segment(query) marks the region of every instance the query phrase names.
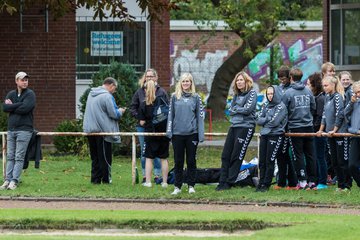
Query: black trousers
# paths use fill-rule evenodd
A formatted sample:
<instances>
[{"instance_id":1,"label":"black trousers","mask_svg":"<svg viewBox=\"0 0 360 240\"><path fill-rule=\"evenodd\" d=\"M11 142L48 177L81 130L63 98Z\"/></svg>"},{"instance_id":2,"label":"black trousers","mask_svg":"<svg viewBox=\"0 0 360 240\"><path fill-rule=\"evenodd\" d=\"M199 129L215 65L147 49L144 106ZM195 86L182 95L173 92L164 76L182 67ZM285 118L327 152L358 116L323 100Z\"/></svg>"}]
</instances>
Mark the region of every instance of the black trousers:
<instances>
[{"instance_id":1,"label":"black trousers","mask_svg":"<svg viewBox=\"0 0 360 240\"><path fill-rule=\"evenodd\" d=\"M297 176L299 181L305 181L316 183L317 181L317 164L315 159L314 142L314 137L290 137L290 143L291 149L293 153L293 161ZM294 133L313 133L313 127L300 127L302 128L289 129L289 132Z\"/></svg>"},{"instance_id":2,"label":"black trousers","mask_svg":"<svg viewBox=\"0 0 360 240\"><path fill-rule=\"evenodd\" d=\"M197 147L199 142L198 137L198 133L190 135L173 135L172 139L172 143L174 152L174 158L175 164L174 168L175 176L175 181L174 185L179 188L181 188L183 181L183 174L185 158L185 151L186 153L187 174L188 186L195 186L196 176L196 155Z\"/></svg>"},{"instance_id":3,"label":"black trousers","mask_svg":"<svg viewBox=\"0 0 360 240\"><path fill-rule=\"evenodd\" d=\"M290 187L296 187L298 182L297 176L294 167L292 159L291 161L290 152L290 139L289 137L285 137L282 147L281 151L279 152L277 160L278 168L278 178L277 182L278 186L283 187L287 185Z\"/></svg>"},{"instance_id":4,"label":"black trousers","mask_svg":"<svg viewBox=\"0 0 360 240\"><path fill-rule=\"evenodd\" d=\"M350 151L349 166L349 170L353 178L359 187L360 187L360 143L360 138L356 137L355 137L350 140Z\"/></svg>"},{"instance_id":5,"label":"black trousers","mask_svg":"<svg viewBox=\"0 0 360 240\"><path fill-rule=\"evenodd\" d=\"M251 140L254 133L254 128L250 128L230 127L227 136L223 150L221 159L222 161L220 178L219 183L221 185L226 183L230 185L233 185L238 176L244 158L246 153L247 148Z\"/></svg>"},{"instance_id":6,"label":"black trousers","mask_svg":"<svg viewBox=\"0 0 360 240\"><path fill-rule=\"evenodd\" d=\"M331 158L332 165L337 176L338 186L338 187L343 189L345 188L349 188L351 187L349 181L350 175L349 177L348 170L348 151L349 147L348 142L348 138L340 137L335 137L331 138L328 138L329 146L330 146Z\"/></svg>"},{"instance_id":7,"label":"black trousers","mask_svg":"<svg viewBox=\"0 0 360 240\"><path fill-rule=\"evenodd\" d=\"M112 153L112 143L105 141L103 136L88 136L88 140L89 144L91 160L92 160L91 177L91 183L97 184L104 183L111 183L111 175Z\"/></svg>"},{"instance_id":8,"label":"black trousers","mask_svg":"<svg viewBox=\"0 0 360 240\"><path fill-rule=\"evenodd\" d=\"M278 157L278 153L281 152L284 139L284 135L279 135L271 136L265 135L260 137L260 143L259 166L260 176L259 185L261 186L263 185L267 187L270 187L274 173L275 161Z\"/></svg>"}]
</instances>

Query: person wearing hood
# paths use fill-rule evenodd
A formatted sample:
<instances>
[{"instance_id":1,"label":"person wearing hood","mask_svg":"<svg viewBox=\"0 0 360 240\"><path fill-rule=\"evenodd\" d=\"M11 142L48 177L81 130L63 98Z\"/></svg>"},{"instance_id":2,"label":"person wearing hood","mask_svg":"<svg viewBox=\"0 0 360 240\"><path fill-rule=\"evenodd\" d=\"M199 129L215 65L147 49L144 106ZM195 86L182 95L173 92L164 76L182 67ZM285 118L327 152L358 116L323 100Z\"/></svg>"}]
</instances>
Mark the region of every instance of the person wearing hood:
<instances>
[{"instance_id":1,"label":"person wearing hood","mask_svg":"<svg viewBox=\"0 0 360 240\"><path fill-rule=\"evenodd\" d=\"M315 99L312 93L301 81L303 74L300 68L291 68L290 74L291 88L286 91L282 99L288 111L288 133L313 133L313 117L312 113L314 113L316 109ZM293 154L292 160L294 164L299 183L298 184L298 189L313 189L316 187L317 177L317 173L314 146L314 137L290 137L290 144Z\"/></svg>"},{"instance_id":2,"label":"person wearing hood","mask_svg":"<svg viewBox=\"0 0 360 240\"><path fill-rule=\"evenodd\" d=\"M275 160L277 159L278 155L281 150L284 139L285 128L287 123L287 110L283 102L281 101L282 95L280 87L275 85L273 86L269 86L266 91L266 97L268 102L264 105L258 117L257 124L263 127L260 132L260 146L259 163L260 177L259 184L257 187L256 192L264 192L268 191L271 185L274 172Z\"/></svg>"},{"instance_id":3,"label":"person wearing hood","mask_svg":"<svg viewBox=\"0 0 360 240\"><path fill-rule=\"evenodd\" d=\"M117 107L115 100L112 94L115 92L118 84L114 78L108 77L103 81L103 85L98 87L92 88L88 96L85 110L83 126L83 132L88 133L115 132L119 132L118 120L121 118L126 109ZM91 160L92 160L91 179L91 183L96 184L102 183L107 184L111 183L112 146L112 143L120 143L120 136L88 136Z\"/></svg>"},{"instance_id":4,"label":"person wearing hood","mask_svg":"<svg viewBox=\"0 0 360 240\"><path fill-rule=\"evenodd\" d=\"M219 183L215 191L220 191L229 189L234 186L239 174L241 166L249 144L255 131L256 120L255 111L256 113L257 94L253 87L253 80L246 72L242 71L237 73L232 83L233 84L234 96L229 110L230 112L230 119L231 125L228 131L221 157L221 170Z\"/></svg>"}]
</instances>

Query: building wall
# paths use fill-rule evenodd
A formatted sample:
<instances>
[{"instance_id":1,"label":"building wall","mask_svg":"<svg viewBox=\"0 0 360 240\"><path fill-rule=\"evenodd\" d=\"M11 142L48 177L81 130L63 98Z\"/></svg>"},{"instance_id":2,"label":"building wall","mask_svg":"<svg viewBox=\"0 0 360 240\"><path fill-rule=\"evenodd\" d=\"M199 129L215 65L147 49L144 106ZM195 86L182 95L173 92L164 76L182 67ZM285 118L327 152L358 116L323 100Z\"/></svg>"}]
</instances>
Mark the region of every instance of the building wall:
<instances>
[{"instance_id":1,"label":"building wall","mask_svg":"<svg viewBox=\"0 0 360 240\"><path fill-rule=\"evenodd\" d=\"M2 101L9 90L15 89L15 76L18 71L24 71L30 75L29 87L35 91L37 99L37 103L35 111L35 126L38 131L53 131L55 126L62 120L75 118L75 61L76 35L75 14L69 14L54 21L50 14L49 19L48 32L45 32L45 17L39 8L27 9L24 14L32 14L39 15L39 17L23 17L23 32L19 32L21 26L19 14L9 15L5 12L0 15L0 84L1 88L0 92Z\"/></svg>"},{"instance_id":2,"label":"building wall","mask_svg":"<svg viewBox=\"0 0 360 240\"><path fill-rule=\"evenodd\" d=\"M170 38L170 58L171 64L172 84L177 80L183 72L191 72L194 76L197 85L203 92L207 93L210 91L213 78L217 70L221 65L235 50L241 43L238 36L236 34L223 31L219 31L213 36L209 36L210 32L202 31L171 31ZM281 32L277 40L281 45L281 50L284 63L289 64L296 65L303 69L305 78L314 72L319 71L322 63L323 54L322 35L321 29L314 31L287 31ZM247 71L253 78L258 85L261 79L265 79L269 77L269 66L268 62L269 56L269 49L266 49L260 53L251 61L247 67ZM206 43L203 42L208 39Z\"/></svg>"}]
</instances>

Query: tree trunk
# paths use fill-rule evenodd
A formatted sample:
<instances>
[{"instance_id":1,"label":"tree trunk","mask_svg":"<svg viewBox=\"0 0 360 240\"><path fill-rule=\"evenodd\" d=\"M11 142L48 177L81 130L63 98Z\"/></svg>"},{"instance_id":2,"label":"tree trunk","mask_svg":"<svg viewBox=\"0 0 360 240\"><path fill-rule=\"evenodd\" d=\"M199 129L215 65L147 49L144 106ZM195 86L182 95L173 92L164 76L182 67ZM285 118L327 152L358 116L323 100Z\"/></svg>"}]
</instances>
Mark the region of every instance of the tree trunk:
<instances>
[{"instance_id":1,"label":"tree trunk","mask_svg":"<svg viewBox=\"0 0 360 240\"><path fill-rule=\"evenodd\" d=\"M226 101L231 83L236 74L240 71L249 63L251 59L244 56L245 44L243 43L220 67L216 72L213 80L211 89L208 101L208 105L211 110L212 108L212 115L214 119L220 119L224 118L224 110L226 105Z\"/></svg>"}]
</instances>

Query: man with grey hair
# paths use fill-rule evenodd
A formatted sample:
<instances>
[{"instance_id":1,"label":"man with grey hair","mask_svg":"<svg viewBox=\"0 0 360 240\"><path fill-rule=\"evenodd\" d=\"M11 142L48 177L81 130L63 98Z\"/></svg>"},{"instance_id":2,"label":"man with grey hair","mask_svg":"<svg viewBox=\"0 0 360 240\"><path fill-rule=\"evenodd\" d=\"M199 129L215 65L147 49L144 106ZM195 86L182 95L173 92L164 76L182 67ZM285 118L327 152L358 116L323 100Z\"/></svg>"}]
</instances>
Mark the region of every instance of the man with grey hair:
<instances>
[{"instance_id":1,"label":"man with grey hair","mask_svg":"<svg viewBox=\"0 0 360 240\"><path fill-rule=\"evenodd\" d=\"M125 108L121 108L117 107L115 100L112 94L115 92L118 84L114 78L108 77L103 81L103 85L98 87L92 88L88 96L84 117L83 128L84 132L89 133L114 132L119 132L119 127L117 122L125 111ZM88 136L90 152L92 162L91 177L91 183L96 184L101 184L99 183L107 184L111 183L112 146L112 143L120 143L120 136Z\"/></svg>"},{"instance_id":2,"label":"man with grey hair","mask_svg":"<svg viewBox=\"0 0 360 240\"><path fill-rule=\"evenodd\" d=\"M34 129L33 126L33 112L36 102L36 97L34 92L28 88L28 84L29 76L24 72L18 72L15 77L16 89L9 92L6 96L3 105L3 111L9 114L8 121L7 148L7 158L5 180L0 189L3 190L7 189L12 190L16 189L19 183L24 163L25 155Z\"/></svg>"}]
</instances>

